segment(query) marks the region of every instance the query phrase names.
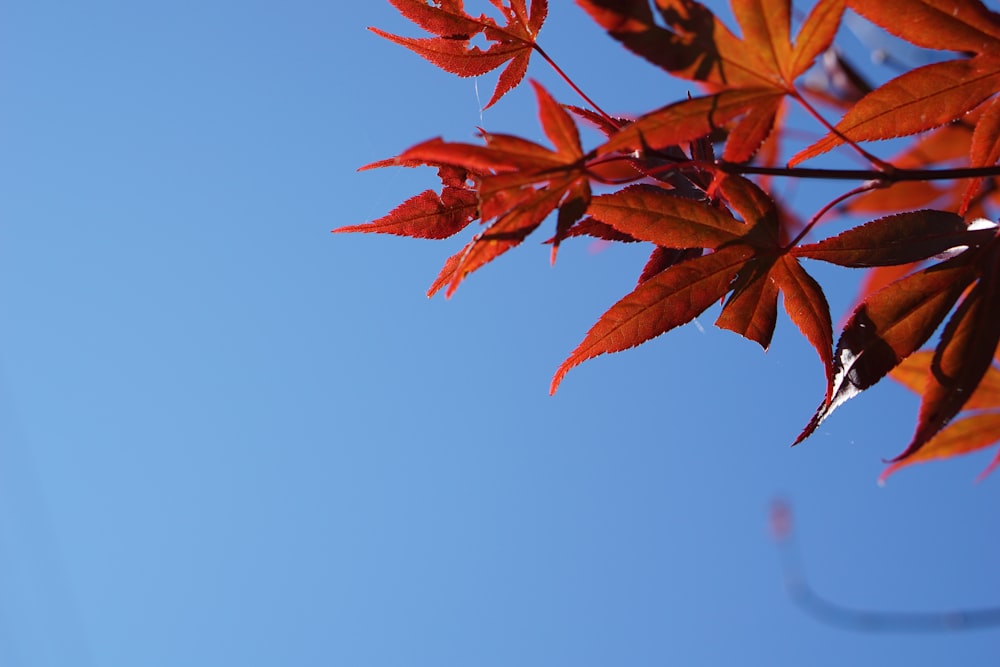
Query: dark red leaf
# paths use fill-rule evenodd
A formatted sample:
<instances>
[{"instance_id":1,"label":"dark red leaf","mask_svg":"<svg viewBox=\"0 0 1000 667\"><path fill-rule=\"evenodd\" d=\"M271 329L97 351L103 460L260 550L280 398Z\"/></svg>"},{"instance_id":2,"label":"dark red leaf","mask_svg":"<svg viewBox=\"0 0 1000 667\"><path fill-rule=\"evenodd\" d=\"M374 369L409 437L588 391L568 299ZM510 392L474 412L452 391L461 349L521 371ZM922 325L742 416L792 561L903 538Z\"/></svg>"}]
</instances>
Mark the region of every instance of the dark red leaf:
<instances>
[{"instance_id":1,"label":"dark red leaf","mask_svg":"<svg viewBox=\"0 0 1000 667\"><path fill-rule=\"evenodd\" d=\"M968 231L962 217L946 211L922 210L894 215L874 220L817 243L800 246L793 251L795 255L855 268L898 265L920 261L962 246L977 247L989 241L995 235L993 230Z\"/></svg>"},{"instance_id":2,"label":"dark red leaf","mask_svg":"<svg viewBox=\"0 0 1000 667\"><path fill-rule=\"evenodd\" d=\"M943 320L963 291L975 278L975 268L964 255L912 274L869 296L855 311L842 332L834 357L833 378L825 400L795 442L801 442L840 405L872 386L926 341Z\"/></svg>"},{"instance_id":3,"label":"dark red leaf","mask_svg":"<svg viewBox=\"0 0 1000 667\"><path fill-rule=\"evenodd\" d=\"M993 265L993 261L987 261L984 276L964 299L945 327L931 363L927 386L924 391L916 430L907 449L895 460L901 460L919 450L959 412L976 389L981 379L990 368L1000 337L1000 318L996 315L1000 304L1000 273Z\"/></svg>"},{"instance_id":4,"label":"dark red leaf","mask_svg":"<svg viewBox=\"0 0 1000 667\"><path fill-rule=\"evenodd\" d=\"M735 51L738 47L738 40L705 6L693 0L677 0L659 5L659 18L665 27L661 27L654 17L647 0L577 0L578 4L613 37L631 51L676 76L721 84L725 80L724 67L719 52L720 42L724 51Z\"/></svg>"}]
</instances>

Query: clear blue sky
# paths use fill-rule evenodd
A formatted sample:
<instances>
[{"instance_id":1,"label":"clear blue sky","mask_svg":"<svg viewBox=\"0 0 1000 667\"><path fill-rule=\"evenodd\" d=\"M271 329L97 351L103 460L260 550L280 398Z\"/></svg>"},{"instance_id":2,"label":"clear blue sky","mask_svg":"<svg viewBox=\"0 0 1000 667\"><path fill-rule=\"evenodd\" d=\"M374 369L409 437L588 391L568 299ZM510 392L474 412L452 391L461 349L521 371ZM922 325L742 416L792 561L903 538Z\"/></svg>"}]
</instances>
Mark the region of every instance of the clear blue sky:
<instances>
[{"instance_id":1,"label":"clear blue sky","mask_svg":"<svg viewBox=\"0 0 1000 667\"><path fill-rule=\"evenodd\" d=\"M770 352L711 326L714 315L638 349L587 363L570 373L556 397L546 395L551 374L602 311L630 288L644 260L642 248L593 251L587 242L566 244L554 269L539 237L470 279L449 302L423 293L456 244L328 234L331 228L375 218L432 183L433 171L354 171L431 136L470 140L477 125L539 137L530 90L519 90L480 116L494 78L457 80L366 31L368 25L415 35L387 3L306 1L10 2L0 12L0 287L0 666L550 666L998 664L998 631L910 637L853 634L819 624L792 607L782 589L778 552L766 533L768 504L777 495L794 503L805 564L816 587L844 605L915 611L1000 604L997 526L1000 478L972 484L989 455L911 468L879 488L880 459L899 453L910 433L917 400L889 383L841 409L804 446L787 447L822 397L822 373L814 353L784 318ZM591 95L616 112L635 113L680 97L687 88L623 54L567 0L554 0L542 43ZM578 102L539 62L531 72L564 102ZM829 293L838 317L852 293L846 282ZM828 285L847 274L810 266ZM809 207L813 191L800 187L796 202Z\"/></svg>"}]
</instances>

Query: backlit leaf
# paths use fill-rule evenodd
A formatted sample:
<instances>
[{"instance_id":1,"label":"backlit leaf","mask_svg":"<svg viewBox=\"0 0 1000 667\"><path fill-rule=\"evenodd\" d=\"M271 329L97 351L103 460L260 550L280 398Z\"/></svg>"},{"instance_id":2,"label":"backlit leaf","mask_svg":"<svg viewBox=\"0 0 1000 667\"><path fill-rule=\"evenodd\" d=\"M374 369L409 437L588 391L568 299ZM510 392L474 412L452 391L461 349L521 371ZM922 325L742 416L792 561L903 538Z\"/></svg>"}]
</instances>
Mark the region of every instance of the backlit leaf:
<instances>
[{"instance_id":1,"label":"backlit leaf","mask_svg":"<svg viewBox=\"0 0 1000 667\"><path fill-rule=\"evenodd\" d=\"M486 107L490 107L504 95L519 84L525 74L538 32L541 28L547 14L547 0L532 0L529 14L524 0L490 0L492 4L501 12L506 20L502 26L486 15L474 17L466 13L461 0L447 0L429 4L424 0L390 0L400 13L436 37L414 38L399 36L374 28L369 29L384 38L408 48L443 70L464 77L479 76L507 64ZM486 50L471 45L471 40L481 34L490 44Z\"/></svg>"},{"instance_id":2,"label":"backlit leaf","mask_svg":"<svg viewBox=\"0 0 1000 667\"><path fill-rule=\"evenodd\" d=\"M554 393L568 371L582 362L602 354L621 351L638 345L690 321L718 300L728 291L739 268L754 252L747 246L733 245L704 256L679 263L643 282L609 309L590 330L584 339L558 369L551 384L550 393Z\"/></svg>"},{"instance_id":3,"label":"backlit leaf","mask_svg":"<svg viewBox=\"0 0 1000 667\"><path fill-rule=\"evenodd\" d=\"M995 93L1000 87L1000 57L979 56L972 59L934 63L903 74L865 96L835 126L836 134L830 134L793 157L788 164L793 166L807 159L828 151L847 140L854 142L881 140L913 134L944 125L973 109Z\"/></svg>"},{"instance_id":4,"label":"backlit leaf","mask_svg":"<svg viewBox=\"0 0 1000 667\"><path fill-rule=\"evenodd\" d=\"M996 165L1000 160L1000 97L995 97L985 109L976 124L971 140L970 165L976 167L987 167ZM982 184L980 180L973 180L969 184L964 195L962 205L963 210L967 208L975 195L980 189Z\"/></svg>"},{"instance_id":5,"label":"backlit leaf","mask_svg":"<svg viewBox=\"0 0 1000 667\"><path fill-rule=\"evenodd\" d=\"M640 151L646 148L659 149L691 141L723 128L733 120L757 106L764 105L770 110L785 94L772 88L748 88L730 90L714 95L678 102L643 116L611 137L607 143L598 148L598 153L603 155L619 151Z\"/></svg>"},{"instance_id":6,"label":"backlit leaf","mask_svg":"<svg viewBox=\"0 0 1000 667\"><path fill-rule=\"evenodd\" d=\"M981 53L1000 48L1000 23L996 14L990 11L978 0L908 0L901 2L862 0L847 0L852 9L889 32L919 46L935 49Z\"/></svg>"},{"instance_id":7,"label":"backlit leaf","mask_svg":"<svg viewBox=\"0 0 1000 667\"><path fill-rule=\"evenodd\" d=\"M840 336L834 356L832 383L827 392L827 397L795 442L801 442L840 405L872 386L927 340L950 310L965 288L975 277L975 269L963 255L909 275L871 295L855 310Z\"/></svg>"},{"instance_id":8,"label":"backlit leaf","mask_svg":"<svg viewBox=\"0 0 1000 667\"><path fill-rule=\"evenodd\" d=\"M786 311L793 322L817 352L826 373L828 392L832 391L832 358L833 334L829 306L821 287L799 264L792 255L783 255L775 264L772 274L783 295L784 305Z\"/></svg>"},{"instance_id":9,"label":"backlit leaf","mask_svg":"<svg viewBox=\"0 0 1000 667\"><path fill-rule=\"evenodd\" d=\"M996 317L1000 303L1000 273L991 266L986 269L986 274L963 300L945 327L931 363L928 383L923 393L916 431L906 449L896 460L900 460L919 450L961 410L991 366L1000 338L1000 317Z\"/></svg>"},{"instance_id":10,"label":"backlit leaf","mask_svg":"<svg viewBox=\"0 0 1000 667\"><path fill-rule=\"evenodd\" d=\"M716 326L729 330L757 343L765 350L769 348L776 324L777 310L778 285L769 271L773 266L770 262L751 259L741 268L739 276L733 287L733 293L715 322Z\"/></svg>"},{"instance_id":11,"label":"backlit leaf","mask_svg":"<svg viewBox=\"0 0 1000 667\"><path fill-rule=\"evenodd\" d=\"M934 350L923 350L913 354L901 362L890 374L892 378L917 394L922 394L927 387L929 373L934 354ZM965 410L1000 409L1000 370L995 366L991 366L983 377L979 384L964 406Z\"/></svg>"},{"instance_id":12,"label":"backlit leaf","mask_svg":"<svg viewBox=\"0 0 1000 667\"><path fill-rule=\"evenodd\" d=\"M651 242L664 247L681 248L697 247L714 248L735 240L747 232L748 226L734 219L728 212L705 203L673 195L659 187L650 185L634 185L614 193L593 198L588 213L596 219L636 239Z\"/></svg>"},{"instance_id":13,"label":"backlit leaf","mask_svg":"<svg viewBox=\"0 0 1000 667\"><path fill-rule=\"evenodd\" d=\"M807 257L849 267L868 267L898 265L923 260L957 247L975 247L988 241L995 235L992 230L968 231L962 217L945 211L923 210L889 216L874 220L817 243L800 246L793 251L798 256Z\"/></svg>"},{"instance_id":14,"label":"backlit leaf","mask_svg":"<svg viewBox=\"0 0 1000 667\"><path fill-rule=\"evenodd\" d=\"M904 467L914 464L966 454L996 444L1000 439L1000 413L985 413L962 418L949 425L927 441L925 445L913 454L897 460L886 468L879 477L879 482L883 484L889 476ZM983 473L988 473L993 466Z\"/></svg>"}]
</instances>

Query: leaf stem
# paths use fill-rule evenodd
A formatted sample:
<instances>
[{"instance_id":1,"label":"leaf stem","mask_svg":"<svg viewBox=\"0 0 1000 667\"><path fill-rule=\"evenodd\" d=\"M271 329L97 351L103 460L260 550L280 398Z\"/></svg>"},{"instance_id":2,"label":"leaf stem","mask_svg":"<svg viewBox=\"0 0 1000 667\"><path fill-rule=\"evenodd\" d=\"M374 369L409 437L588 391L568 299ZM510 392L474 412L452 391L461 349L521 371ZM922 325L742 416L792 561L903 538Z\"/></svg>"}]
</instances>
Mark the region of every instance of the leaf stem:
<instances>
[{"instance_id":1,"label":"leaf stem","mask_svg":"<svg viewBox=\"0 0 1000 667\"><path fill-rule=\"evenodd\" d=\"M880 185L874 181L869 182L840 195L822 207L799 232L787 247L792 248L798 245L801 240L805 237L824 215L836 206L849 198L876 188Z\"/></svg>"},{"instance_id":2,"label":"leaf stem","mask_svg":"<svg viewBox=\"0 0 1000 667\"><path fill-rule=\"evenodd\" d=\"M580 89L575 83L558 65L544 50L541 46L536 43L532 43L532 47L573 90L591 107L607 121L615 127L620 127L621 123L607 113L595 102Z\"/></svg>"},{"instance_id":3,"label":"leaf stem","mask_svg":"<svg viewBox=\"0 0 1000 667\"><path fill-rule=\"evenodd\" d=\"M858 144L844 135L838 130L794 88L788 93L801 105L819 122L831 133L847 144L872 164L889 174L896 170L895 166L881 159L867 151Z\"/></svg>"}]
</instances>

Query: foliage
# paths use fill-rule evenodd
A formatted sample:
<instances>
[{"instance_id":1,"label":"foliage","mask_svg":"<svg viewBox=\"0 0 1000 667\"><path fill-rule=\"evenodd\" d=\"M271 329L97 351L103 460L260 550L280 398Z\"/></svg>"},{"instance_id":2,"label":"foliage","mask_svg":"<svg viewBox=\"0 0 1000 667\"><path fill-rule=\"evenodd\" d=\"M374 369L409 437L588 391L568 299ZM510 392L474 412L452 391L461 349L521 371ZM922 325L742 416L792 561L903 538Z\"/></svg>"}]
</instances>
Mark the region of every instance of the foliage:
<instances>
[{"instance_id":1,"label":"foliage","mask_svg":"<svg viewBox=\"0 0 1000 667\"><path fill-rule=\"evenodd\" d=\"M539 83L532 81L542 128L552 148L515 136L481 131L481 145L432 139L366 167L437 167L442 190L422 192L372 223L342 227L335 232L375 232L431 239L450 238L478 220L481 229L447 262L428 292L451 295L466 276L518 245L556 212L551 257L566 240L585 235L613 242L647 242L654 247L635 288L606 311L557 370L550 389L553 393L573 366L599 355L631 348L690 321L716 302L724 302L716 324L768 348L776 323L780 293L786 313L817 352L826 375L826 391L818 410L795 441L800 443L839 406L890 374L923 397L915 433L882 477L907 464L969 452L1000 441L1000 234L987 217L1000 202L996 180L1000 167L1000 17L976 0L821 0L797 20L790 0L730 0L741 38L697 0L576 0L580 7L626 49L679 78L695 82L704 92L627 120L610 115L578 89L536 41L548 12L547 0L488 0L496 17L468 14L461 0L389 0L403 15L434 36L418 39L372 30L459 76L477 76L502 67L489 107L521 82L535 53L557 71L584 101L584 107L559 104ZM846 11L853 11L886 31L925 49L957 52L938 62L907 71L877 87L868 85L833 45ZM865 285L835 344L830 310L821 287L805 270L803 258L869 271ZM775 177L862 181L802 221L773 192ZM823 136L789 157L782 152L789 104L805 109L820 127ZM806 243L817 224L841 213L877 217L832 237ZM852 170L802 166L833 151L857 154L868 166ZM909 136L906 149L888 161L869 152L868 143ZM606 138L589 151L581 145L577 122L593 124ZM819 105L841 115L835 124L820 112ZM934 350L917 351L937 333ZM822 85L804 74L825 73ZM976 413L952 422L964 409Z\"/></svg>"}]
</instances>

